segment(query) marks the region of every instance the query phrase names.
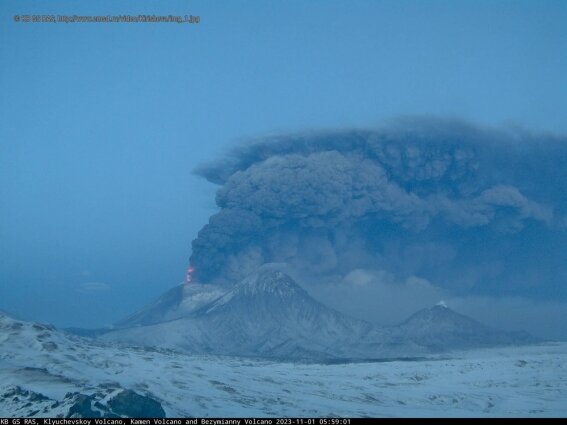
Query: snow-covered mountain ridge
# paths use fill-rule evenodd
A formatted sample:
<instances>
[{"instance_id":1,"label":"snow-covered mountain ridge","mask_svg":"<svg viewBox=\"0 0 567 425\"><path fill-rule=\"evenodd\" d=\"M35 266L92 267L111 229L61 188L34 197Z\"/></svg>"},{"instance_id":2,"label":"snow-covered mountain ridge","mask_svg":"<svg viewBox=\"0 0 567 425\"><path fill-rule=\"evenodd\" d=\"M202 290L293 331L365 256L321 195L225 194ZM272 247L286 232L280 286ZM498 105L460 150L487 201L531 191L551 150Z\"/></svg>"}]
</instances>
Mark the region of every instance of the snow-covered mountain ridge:
<instances>
[{"instance_id":1,"label":"snow-covered mountain ridge","mask_svg":"<svg viewBox=\"0 0 567 425\"><path fill-rule=\"evenodd\" d=\"M280 270L264 267L223 293L219 288L201 284L191 284L189 295L185 299L182 294L190 289L176 288L145 309L120 324L122 328L106 333L100 337L103 341L178 349L192 353L232 355L286 359L312 359L319 360L405 358L458 349L531 343L536 340L528 335L504 332L487 327L444 306L435 306L417 313L398 326L382 327L357 319L351 318L316 301L292 279ZM184 304L195 306L184 310L176 306ZM156 317L175 319L155 322ZM208 300L197 304L193 300ZM199 296L201 290L206 296Z\"/></svg>"}]
</instances>

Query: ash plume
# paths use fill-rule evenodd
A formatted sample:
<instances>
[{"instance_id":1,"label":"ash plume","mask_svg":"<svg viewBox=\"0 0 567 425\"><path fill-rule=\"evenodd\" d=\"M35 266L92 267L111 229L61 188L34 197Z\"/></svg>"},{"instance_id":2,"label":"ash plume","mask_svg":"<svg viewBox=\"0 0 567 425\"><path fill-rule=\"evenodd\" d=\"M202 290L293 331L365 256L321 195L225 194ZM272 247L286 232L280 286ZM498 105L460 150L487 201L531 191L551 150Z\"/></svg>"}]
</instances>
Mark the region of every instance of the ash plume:
<instances>
[{"instance_id":1,"label":"ash plume","mask_svg":"<svg viewBox=\"0 0 567 425\"><path fill-rule=\"evenodd\" d=\"M426 273L430 264L415 265L417 258L400 265L388 251L393 246L402 251L417 241L453 246L461 240L482 236L487 240L488 250L498 251L501 238L521 233L524 228L536 226L543 232L565 234L567 195L558 181L567 181L567 139L560 136L536 134L517 129L492 129L450 120L416 118L402 120L375 130L350 130L302 133L254 140L235 149L222 159L199 168L196 173L219 186L216 197L219 210L202 229L192 244L191 263L196 266L197 277L201 282L236 281L268 262L282 262L313 276L343 276L356 269L398 269L407 274ZM452 260L463 266L468 261L456 254Z\"/></svg>"}]
</instances>

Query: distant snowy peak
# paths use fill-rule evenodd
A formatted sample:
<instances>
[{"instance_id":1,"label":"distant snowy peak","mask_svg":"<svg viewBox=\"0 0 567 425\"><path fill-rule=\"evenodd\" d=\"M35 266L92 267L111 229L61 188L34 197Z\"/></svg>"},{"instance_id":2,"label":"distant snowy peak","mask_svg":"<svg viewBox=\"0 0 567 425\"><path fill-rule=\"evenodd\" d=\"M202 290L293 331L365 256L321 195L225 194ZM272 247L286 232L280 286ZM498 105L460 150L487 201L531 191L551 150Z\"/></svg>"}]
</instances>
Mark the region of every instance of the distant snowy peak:
<instances>
[{"instance_id":1,"label":"distant snowy peak","mask_svg":"<svg viewBox=\"0 0 567 425\"><path fill-rule=\"evenodd\" d=\"M445 305L438 304L430 308L421 310L414 314L408 319L397 327L401 333L402 338L411 340L421 345L436 351L440 350L463 349L477 347L482 347L515 344L532 343L538 340L524 332L506 332L489 327L473 319L456 312Z\"/></svg>"},{"instance_id":2,"label":"distant snowy peak","mask_svg":"<svg viewBox=\"0 0 567 425\"><path fill-rule=\"evenodd\" d=\"M487 328L483 325L468 317L458 313L450 308L444 303L442 304L439 303L430 308L423 309L415 313L406 320L402 325L425 324L431 323L434 324L452 324L460 326L469 326L477 328Z\"/></svg>"}]
</instances>

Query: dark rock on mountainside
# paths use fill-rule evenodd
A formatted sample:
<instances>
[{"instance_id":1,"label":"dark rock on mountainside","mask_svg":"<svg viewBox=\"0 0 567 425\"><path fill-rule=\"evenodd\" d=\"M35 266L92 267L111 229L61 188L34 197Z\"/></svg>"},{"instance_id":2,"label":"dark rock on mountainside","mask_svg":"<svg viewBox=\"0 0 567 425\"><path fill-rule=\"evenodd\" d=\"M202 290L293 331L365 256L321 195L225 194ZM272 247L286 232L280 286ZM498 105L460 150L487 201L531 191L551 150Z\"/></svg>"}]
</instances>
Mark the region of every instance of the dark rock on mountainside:
<instances>
[{"instance_id":1,"label":"dark rock on mountainside","mask_svg":"<svg viewBox=\"0 0 567 425\"><path fill-rule=\"evenodd\" d=\"M122 417L133 418L158 418L165 417L165 412L159 402L149 396L141 395L131 390L126 389L121 391L104 403L106 393L103 391L96 392L88 395L76 392L66 394L64 401L70 404L66 417L71 418L118 418Z\"/></svg>"},{"instance_id":2,"label":"dark rock on mountainside","mask_svg":"<svg viewBox=\"0 0 567 425\"><path fill-rule=\"evenodd\" d=\"M113 412L119 415L131 418L156 418L165 417L165 412L159 402L150 397L140 395L131 390L125 390L109 400L108 405Z\"/></svg>"}]
</instances>

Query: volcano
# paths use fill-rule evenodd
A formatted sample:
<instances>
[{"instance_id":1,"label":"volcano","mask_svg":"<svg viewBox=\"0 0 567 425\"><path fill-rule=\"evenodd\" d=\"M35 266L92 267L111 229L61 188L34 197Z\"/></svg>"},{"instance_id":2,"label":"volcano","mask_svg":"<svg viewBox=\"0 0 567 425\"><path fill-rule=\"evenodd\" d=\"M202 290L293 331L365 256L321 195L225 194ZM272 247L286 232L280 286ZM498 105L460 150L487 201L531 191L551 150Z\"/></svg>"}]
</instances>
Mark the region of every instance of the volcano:
<instances>
[{"instance_id":1,"label":"volcano","mask_svg":"<svg viewBox=\"0 0 567 425\"><path fill-rule=\"evenodd\" d=\"M290 277L276 268L266 266L231 288L196 283L175 288L141 311L118 323L116 329L101 336L102 340L120 343L176 349L194 353L289 359L314 359L318 360L406 358L457 349L528 343L533 341L527 335L497 331L443 306L438 306L420 311L398 326L382 327L345 315L322 304L314 299Z\"/></svg>"}]
</instances>

